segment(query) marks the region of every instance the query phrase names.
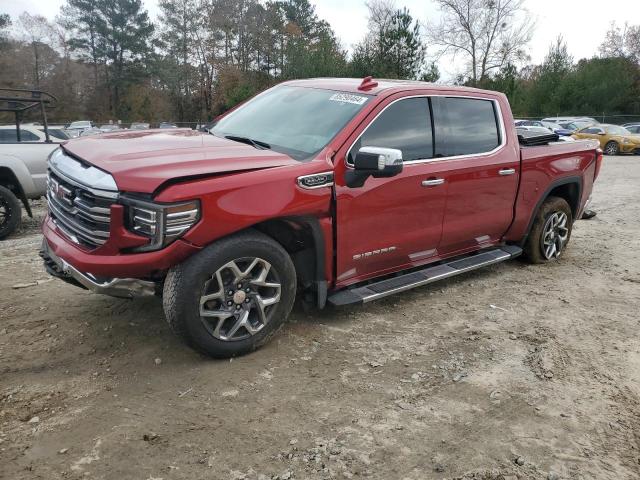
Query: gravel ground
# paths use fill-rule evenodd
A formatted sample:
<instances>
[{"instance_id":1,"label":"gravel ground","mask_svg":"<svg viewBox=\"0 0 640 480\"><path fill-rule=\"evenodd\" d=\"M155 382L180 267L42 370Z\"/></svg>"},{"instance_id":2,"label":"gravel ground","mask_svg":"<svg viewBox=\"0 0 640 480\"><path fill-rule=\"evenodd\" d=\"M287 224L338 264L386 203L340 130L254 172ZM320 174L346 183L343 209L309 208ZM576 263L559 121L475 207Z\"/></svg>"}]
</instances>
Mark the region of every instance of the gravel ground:
<instances>
[{"instance_id":1,"label":"gravel ground","mask_svg":"<svg viewBox=\"0 0 640 480\"><path fill-rule=\"evenodd\" d=\"M640 477L640 315L640 157L608 157L594 193L595 220L577 222L567 255L558 263L534 267L515 260L357 308L329 310L307 314L297 307L289 324L262 351L231 361L209 361L181 344L166 326L159 300L128 301L95 295L48 278L37 255L40 239L37 220L25 222L21 233L0 245L0 479L317 479L340 478L417 479L465 478L472 479L636 479ZM35 207L41 219L45 207Z\"/></svg>"}]
</instances>

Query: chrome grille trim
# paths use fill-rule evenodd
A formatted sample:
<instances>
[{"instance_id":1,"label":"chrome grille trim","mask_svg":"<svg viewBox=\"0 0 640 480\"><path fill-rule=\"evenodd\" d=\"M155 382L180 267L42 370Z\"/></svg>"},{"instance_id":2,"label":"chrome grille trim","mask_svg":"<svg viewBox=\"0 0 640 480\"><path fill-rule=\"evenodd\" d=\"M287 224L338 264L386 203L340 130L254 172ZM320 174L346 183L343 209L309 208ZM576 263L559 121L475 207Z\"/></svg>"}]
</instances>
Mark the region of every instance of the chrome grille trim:
<instances>
[{"instance_id":1,"label":"chrome grille trim","mask_svg":"<svg viewBox=\"0 0 640 480\"><path fill-rule=\"evenodd\" d=\"M71 178L49 163L49 168L54 174L65 182L76 187L78 187L87 191L96 196L103 197L101 198L116 200L118 197L118 192L116 191L101 190L89 187Z\"/></svg>"},{"instance_id":2,"label":"chrome grille trim","mask_svg":"<svg viewBox=\"0 0 640 480\"><path fill-rule=\"evenodd\" d=\"M73 242L88 248L93 249L105 244L110 234L110 206L115 202L111 195L107 197L102 193L114 193L110 192L97 191L72 180L52 168L47 176L47 198L50 214L60 231Z\"/></svg>"}]
</instances>

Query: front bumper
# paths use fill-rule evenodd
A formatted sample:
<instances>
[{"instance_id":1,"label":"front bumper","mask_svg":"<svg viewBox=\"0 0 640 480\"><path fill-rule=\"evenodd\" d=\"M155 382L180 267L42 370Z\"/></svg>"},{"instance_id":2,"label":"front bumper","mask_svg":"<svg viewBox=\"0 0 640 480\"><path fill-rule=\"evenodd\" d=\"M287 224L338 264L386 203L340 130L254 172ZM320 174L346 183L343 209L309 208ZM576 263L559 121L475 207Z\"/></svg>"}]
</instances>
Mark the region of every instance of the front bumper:
<instances>
[{"instance_id":1,"label":"front bumper","mask_svg":"<svg viewBox=\"0 0 640 480\"><path fill-rule=\"evenodd\" d=\"M87 273L81 272L72 265L58 256L50 249L46 239L44 238L40 255L43 259L48 273L67 282L86 289L94 291L96 293L125 298L134 298L139 297L152 296L156 293L158 286L156 282L138 279L128 278L99 278Z\"/></svg>"},{"instance_id":2,"label":"front bumper","mask_svg":"<svg viewBox=\"0 0 640 480\"><path fill-rule=\"evenodd\" d=\"M623 153L627 153L636 154L640 153L640 147L636 144L620 144L620 152Z\"/></svg>"},{"instance_id":3,"label":"front bumper","mask_svg":"<svg viewBox=\"0 0 640 480\"><path fill-rule=\"evenodd\" d=\"M80 249L60 233L51 218L47 216L42 227L43 233L49 249L55 255L73 266L81 272L90 273L93 277L120 278L155 278L164 276L167 270L183 261L190 256L198 252L200 248L181 239L175 241L165 248L156 251L139 253L123 253L111 248L107 249L111 240L102 249L92 252Z\"/></svg>"}]
</instances>

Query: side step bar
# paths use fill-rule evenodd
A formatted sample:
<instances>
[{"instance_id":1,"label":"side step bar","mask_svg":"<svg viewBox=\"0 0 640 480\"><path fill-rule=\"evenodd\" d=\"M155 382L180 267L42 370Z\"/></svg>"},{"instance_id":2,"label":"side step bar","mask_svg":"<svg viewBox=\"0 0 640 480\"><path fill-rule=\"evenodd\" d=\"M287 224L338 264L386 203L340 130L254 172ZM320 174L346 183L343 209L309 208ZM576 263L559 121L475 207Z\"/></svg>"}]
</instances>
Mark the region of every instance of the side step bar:
<instances>
[{"instance_id":1,"label":"side step bar","mask_svg":"<svg viewBox=\"0 0 640 480\"><path fill-rule=\"evenodd\" d=\"M340 306L365 303L391 295L457 275L486 266L514 258L522 254L522 249L513 245L508 245L497 248L483 251L479 253L436 265L427 267L421 270L415 271L362 286L351 287L332 294L328 297L328 302L333 305Z\"/></svg>"}]
</instances>

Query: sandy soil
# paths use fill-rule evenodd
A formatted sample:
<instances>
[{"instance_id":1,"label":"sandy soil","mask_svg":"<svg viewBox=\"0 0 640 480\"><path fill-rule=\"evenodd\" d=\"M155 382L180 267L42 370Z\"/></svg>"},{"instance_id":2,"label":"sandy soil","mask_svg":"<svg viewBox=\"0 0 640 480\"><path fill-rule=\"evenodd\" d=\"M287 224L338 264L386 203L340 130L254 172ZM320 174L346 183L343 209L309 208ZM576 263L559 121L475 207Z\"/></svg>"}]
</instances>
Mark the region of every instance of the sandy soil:
<instances>
[{"instance_id":1,"label":"sandy soil","mask_svg":"<svg viewBox=\"0 0 640 480\"><path fill-rule=\"evenodd\" d=\"M40 238L36 221L26 222L21 233L0 245L0 477L10 479L316 479L339 478L416 479L467 478L472 479L635 479L640 477L640 190L640 157L607 158L594 195L595 220L577 222L569 251L560 263L533 267L516 260L362 307L306 314L299 308L277 338L259 352L231 361L211 361L186 348L169 332L158 300L128 301L95 295L48 278L37 255Z\"/></svg>"}]
</instances>

